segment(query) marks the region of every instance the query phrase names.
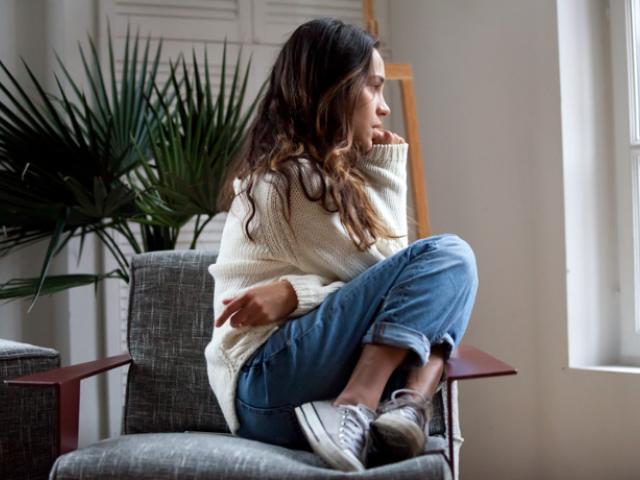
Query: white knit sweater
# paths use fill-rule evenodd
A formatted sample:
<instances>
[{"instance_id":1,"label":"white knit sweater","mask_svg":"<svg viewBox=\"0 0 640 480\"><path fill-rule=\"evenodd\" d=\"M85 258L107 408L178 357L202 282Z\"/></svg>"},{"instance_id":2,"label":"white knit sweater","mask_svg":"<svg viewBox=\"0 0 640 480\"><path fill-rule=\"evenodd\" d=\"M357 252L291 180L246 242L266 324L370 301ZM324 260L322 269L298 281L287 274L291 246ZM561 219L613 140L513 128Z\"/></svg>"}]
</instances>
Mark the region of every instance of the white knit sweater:
<instances>
[{"instance_id":1,"label":"white knit sweater","mask_svg":"<svg viewBox=\"0 0 640 480\"><path fill-rule=\"evenodd\" d=\"M249 229L256 242L251 242L244 233L244 220L249 209L245 194L234 197L224 227L217 261L208 268L214 279L214 315L217 320L224 308L221 300L233 297L250 288L282 279L289 280L297 295L298 307L285 319L268 325L233 328L228 320L220 327L214 329L212 339L205 351L209 382L231 431L235 434L240 425L235 411L235 398L238 374L243 364L283 323L308 312L319 305L326 297L369 267L408 245L406 212L407 172L406 164L408 144L375 145L360 167L367 180L367 193L380 217L395 235L405 235L402 239L394 240L380 239L367 251L361 252L357 250L340 220L339 213L327 213L318 202L311 202L306 198L296 175L292 175L291 202L291 223L293 236L278 206L281 202L273 185L263 179L254 183L252 194L255 202L256 212ZM236 194L242 186L238 177L233 184ZM309 183L308 191L314 194L313 184Z\"/></svg>"}]
</instances>

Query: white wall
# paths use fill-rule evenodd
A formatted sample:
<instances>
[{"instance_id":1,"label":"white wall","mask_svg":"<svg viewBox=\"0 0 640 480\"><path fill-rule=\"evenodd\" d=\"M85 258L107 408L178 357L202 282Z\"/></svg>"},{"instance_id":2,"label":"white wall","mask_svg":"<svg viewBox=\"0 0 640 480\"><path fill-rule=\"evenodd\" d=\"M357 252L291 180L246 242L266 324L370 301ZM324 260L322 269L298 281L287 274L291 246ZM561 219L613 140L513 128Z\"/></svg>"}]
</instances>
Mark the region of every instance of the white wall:
<instances>
[{"instance_id":1,"label":"white wall","mask_svg":"<svg viewBox=\"0 0 640 480\"><path fill-rule=\"evenodd\" d=\"M477 302L465 341L514 365L519 371L517 376L460 382L462 434L461 478L486 479L637 478L640 465L635 451L640 437L640 416L635 412L640 399L640 384L635 376L568 369L568 353L563 178L562 126L556 2L552 1L501 0L463 1L411 0L393 3L391 22L394 60L412 62L415 74L431 216L434 233L453 231L469 241L477 255L480 281ZM601 6L602 2L590 2L592 10ZM588 2L576 0L574 7Z\"/></svg>"}]
</instances>

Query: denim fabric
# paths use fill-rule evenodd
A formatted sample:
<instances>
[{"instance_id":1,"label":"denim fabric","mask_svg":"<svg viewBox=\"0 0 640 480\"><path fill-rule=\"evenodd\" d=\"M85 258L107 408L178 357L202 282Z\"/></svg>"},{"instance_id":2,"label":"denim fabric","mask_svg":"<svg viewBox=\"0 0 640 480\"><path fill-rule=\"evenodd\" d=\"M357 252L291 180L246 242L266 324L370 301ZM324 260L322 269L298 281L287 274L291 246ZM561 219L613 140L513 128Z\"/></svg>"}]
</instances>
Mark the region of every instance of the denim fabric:
<instances>
[{"instance_id":1,"label":"denim fabric","mask_svg":"<svg viewBox=\"0 0 640 480\"><path fill-rule=\"evenodd\" d=\"M372 343L404 347L410 351L404 362L392 375L382 395L382 400L389 398L392 391L403 386L410 367L427 364L432 345L444 344L446 358L458 346L469 322L478 286L475 256L468 243L452 233L421 239L367 269L326 298L319 306L302 316L286 322L253 354L241 369L237 387L236 408L241 425L237 435L292 448L309 448L298 426L293 409L304 402L336 398L346 385L360 355L363 344Z\"/></svg>"}]
</instances>

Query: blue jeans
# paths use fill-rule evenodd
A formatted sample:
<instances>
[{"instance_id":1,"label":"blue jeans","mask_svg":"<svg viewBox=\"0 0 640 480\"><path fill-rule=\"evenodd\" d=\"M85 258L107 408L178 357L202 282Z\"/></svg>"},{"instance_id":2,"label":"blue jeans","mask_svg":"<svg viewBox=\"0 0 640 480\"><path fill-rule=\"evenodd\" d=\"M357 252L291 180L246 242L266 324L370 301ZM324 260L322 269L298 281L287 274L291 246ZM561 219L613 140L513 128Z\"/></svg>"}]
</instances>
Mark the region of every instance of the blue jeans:
<instances>
[{"instance_id":1,"label":"blue jeans","mask_svg":"<svg viewBox=\"0 0 640 480\"><path fill-rule=\"evenodd\" d=\"M475 299L478 283L475 257L470 245L456 235L444 234L421 239L372 266L331 294L317 307L302 316L284 323L247 361L241 370L237 386L236 409L240 422L239 436L296 449L309 449L295 417L294 408L306 402L337 397L345 387L358 360L364 344L372 343L403 347L410 350L403 364L394 371L380 400L388 399L392 391L403 387L410 368L427 364L432 345L443 344L446 359L459 344L468 324Z\"/></svg>"}]
</instances>

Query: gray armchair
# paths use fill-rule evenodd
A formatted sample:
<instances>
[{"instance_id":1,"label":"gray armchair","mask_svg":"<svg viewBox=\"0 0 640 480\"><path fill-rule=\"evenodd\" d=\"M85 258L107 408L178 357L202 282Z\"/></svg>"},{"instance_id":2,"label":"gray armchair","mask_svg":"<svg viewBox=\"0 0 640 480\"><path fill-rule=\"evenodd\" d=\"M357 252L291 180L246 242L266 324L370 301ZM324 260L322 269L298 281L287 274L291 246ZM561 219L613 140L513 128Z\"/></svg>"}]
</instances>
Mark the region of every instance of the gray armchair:
<instances>
[{"instance_id":1,"label":"gray armchair","mask_svg":"<svg viewBox=\"0 0 640 480\"><path fill-rule=\"evenodd\" d=\"M458 420L457 379L516 373L511 367L471 347L459 348L448 363L445 387L440 389L434 400L434 416L429 426L430 438L424 454L410 460L349 474L331 469L311 451L296 451L231 435L209 386L203 352L211 336L213 325L212 296L213 284L206 267L217 259L211 253L188 251L144 253L133 258L132 264L128 326L128 354L21 378L10 382L14 384L56 385L63 400L59 431L60 456L51 470L50 479L149 479L172 478L207 479L319 479L342 478L383 479L451 479L456 477L458 452L462 441ZM121 436L107 439L77 450L77 393L80 379L130 362Z\"/></svg>"},{"instance_id":2,"label":"gray armchair","mask_svg":"<svg viewBox=\"0 0 640 480\"><path fill-rule=\"evenodd\" d=\"M46 479L49 471L57 456L56 434L57 414L57 401L54 390L48 389L17 389L0 383L0 478L4 480L33 480ZM2 381L49 370L59 367L60 361L59 354L56 350L8 340L0 339L0 380Z\"/></svg>"}]
</instances>

